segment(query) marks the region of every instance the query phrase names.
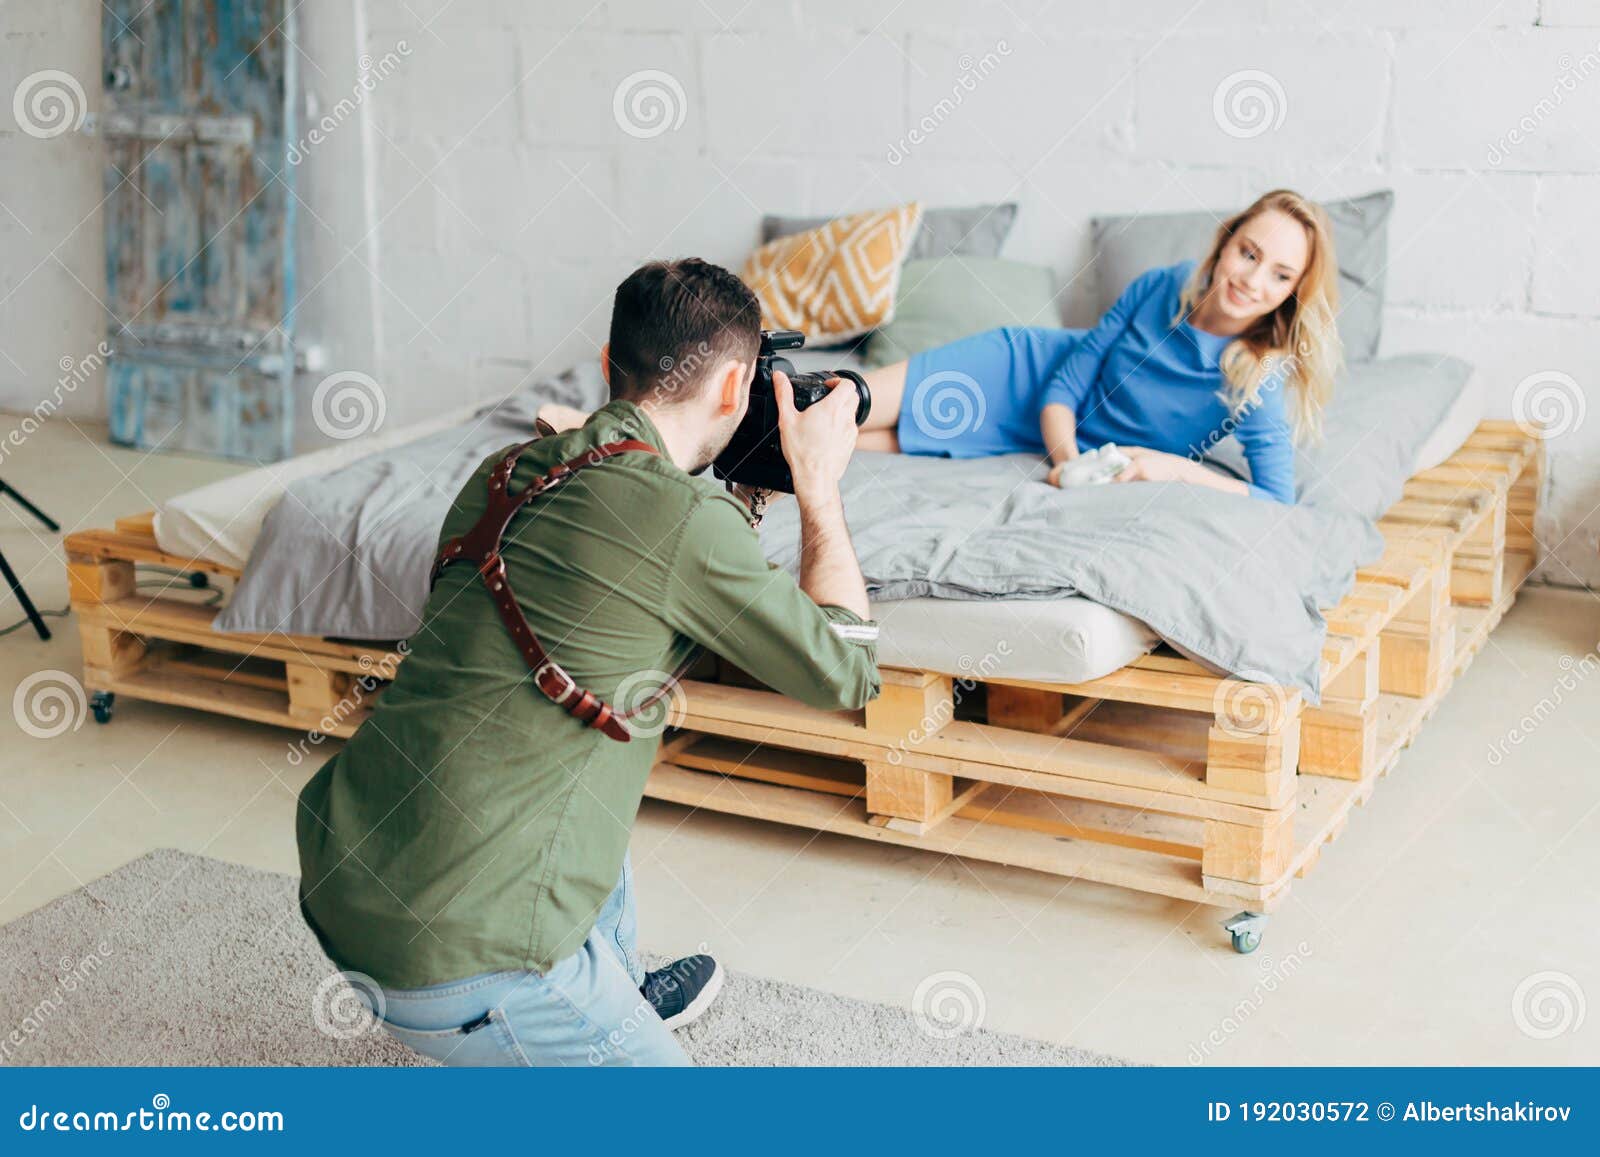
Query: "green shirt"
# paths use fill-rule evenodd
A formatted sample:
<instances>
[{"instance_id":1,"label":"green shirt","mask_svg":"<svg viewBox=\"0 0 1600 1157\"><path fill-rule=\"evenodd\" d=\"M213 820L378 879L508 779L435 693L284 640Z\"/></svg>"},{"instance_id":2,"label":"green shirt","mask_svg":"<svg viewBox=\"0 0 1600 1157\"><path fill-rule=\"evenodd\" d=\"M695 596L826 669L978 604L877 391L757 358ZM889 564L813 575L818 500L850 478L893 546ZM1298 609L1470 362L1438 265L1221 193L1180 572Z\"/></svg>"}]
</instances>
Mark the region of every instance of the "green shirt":
<instances>
[{"instance_id":1,"label":"green shirt","mask_svg":"<svg viewBox=\"0 0 1600 1157\"><path fill-rule=\"evenodd\" d=\"M502 969L544 970L581 947L604 900L615 886L660 736L617 742L575 720L540 694L472 565L447 567L430 597L407 656L364 725L304 786L297 815L302 912L332 960L392 988L419 987ZM768 567L742 505L710 478L692 477L663 456L634 451L591 466L517 513L502 549L513 589L533 631L580 686L609 701L638 701L698 643L805 704L826 709L857 709L879 692L874 626L844 608L815 605L788 573ZM664 450L660 435L643 409L614 400L580 429L541 440L522 454L511 483L518 490L551 467L603 442L632 436ZM440 541L467 531L484 511L487 475L504 450L482 464L454 502Z\"/></svg>"}]
</instances>

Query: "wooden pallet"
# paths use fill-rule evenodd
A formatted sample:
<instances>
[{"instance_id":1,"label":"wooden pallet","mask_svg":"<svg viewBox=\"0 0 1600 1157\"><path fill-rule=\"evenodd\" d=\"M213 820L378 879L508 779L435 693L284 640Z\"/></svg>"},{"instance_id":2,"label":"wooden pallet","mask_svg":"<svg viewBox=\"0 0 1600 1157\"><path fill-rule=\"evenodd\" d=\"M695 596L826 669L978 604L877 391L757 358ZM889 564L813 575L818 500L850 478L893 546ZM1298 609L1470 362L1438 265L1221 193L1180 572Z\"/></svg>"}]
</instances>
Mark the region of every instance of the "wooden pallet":
<instances>
[{"instance_id":1,"label":"wooden pallet","mask_svg":"<svg viewBox=\"0 0 1600 1157\"><path fill-rule=\"evenodd\" d=\"M153 565L204 576L227 587L240 573L225 565L166 554L156 546L149 513L118 521L114 529L77 532L67 537L69 590L82 638L85 690L165 703L339 737L349 737L370 712L377 686L393 675L404 655L386 646L280 634L262 635L221 633L212 628L220 607L203 605L204 591L180 586L153 594L138 593L134 583L135 565Z\"/></svg>"},{"instance_id":2,"label":"wooden pallet","mask_svg":"<svg viewBox=\"0 0 1600 1157\"><path fill-rule=\"evenodd\" d=\"M1373 791L1505 612L1537 558L1533 525L1543 479L1542 445L1509 422L1485 422L1446 464L1417 475L1380 524L1387 548L1327 616L1320 705L1308 708L1297 691L1225 678L1163 650L1103 678L1076 685L975 677L973 672L883 669L883 694L861 712L820 712L757 685L723 665L689 681L645 794L659 800L1115 884L1198 902L1271 910ZM161 553L148 515L68 536L69 576L83 639L85 689L180 705L333 736L352 735L404 655L389 646L294 636L221 634L211 628L217 611L188 592L136 593L133 567L144 562L205 574L224 587L239 576L233 568Z\"/></svg>"},{"instance_id":3,"label":"wooden pallet","mask_svg":"<svg viewBox=\"0 0 1600 1157\"><path fill-rule=\"evenodd\" d=\"M1448 463L1418 475L1380 524L1387 548L1327 617L1320 704L1309 708L1294 691L1222 679L1180 656L1160 651L1102 679L1073 685L972 678L971 672L884 671L884 694L860 713L817 712L757 687L691 683L680 724L685 736L656 767L646 794L671 802L1105 882L1199 902L1270 911L1372 794L1510 605L1537 559L1533 523L1543 479L1542 445L1509 422L1485 422Z\"/></svg>"}]
</instances>

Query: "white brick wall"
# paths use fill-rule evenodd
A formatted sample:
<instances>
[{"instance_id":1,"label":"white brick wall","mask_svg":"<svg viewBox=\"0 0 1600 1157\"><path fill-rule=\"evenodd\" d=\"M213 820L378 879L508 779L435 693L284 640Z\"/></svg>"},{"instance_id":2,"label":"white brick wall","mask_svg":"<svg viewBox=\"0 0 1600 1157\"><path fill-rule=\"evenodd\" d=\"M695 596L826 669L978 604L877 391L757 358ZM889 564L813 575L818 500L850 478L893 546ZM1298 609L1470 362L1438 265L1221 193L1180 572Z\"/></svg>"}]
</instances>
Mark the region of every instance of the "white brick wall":
<instances>
[{"instance_id":1,"label":"white brick wall","mask_svg":"<svg viewBox=\"0 0 1600 1157\"><path fill-rule=\"evenodd\" d=\"M1564 172L1600 169L1600 82L1600 38L1595 29L1528 27L1484 30L1464 38L1459 29L1411 30L1394 37L1396 160L1412 168ZM1520 128L1526 138L1517 142L1509 135ZM1587 75L1578 72L1587 59Z\"/></svg>"},{"instance_id":2,"label":"white brick wall","mask_svg":"<svg viewBox=\"0 0 1600 1157\"><path fill-rule=\"evenodd\" d=\"M1600 175L1552 175L1539 182L1536 211L1539 222L1540 244L1535 248L1532 285L1532 307L1536 312L1573 317L1593 317L1600 302ZM1593 126L1600 132L1600 120Z\"/></svg>"},{"instance_id":3,"label":"white brick wall","mask_svg":"<svg viewBox=\"0 0 1600 1157\"><path fill-rule=\"evenodd\" d=\"M60 396L59 414L75 418L104 413L104 386L100 371L81 381L62 372L63 358L75 362L91 356L105 335L101 303L106 289L101 231L102 163L94 139L72 131L44 140L22 131L14 113L14 98L30 76L45 69L65 72L79 81L85 101L72 100L74 114L97 107L100 83L98 3L94 0L62 0L58 3L13 3L0 4L0 408L24 413ZM45 115L57 114L66 106L58 104ZM0 431L9 430L14 423L0 421Z\"/></svg>"},{"instance_id":4,"label":"white brick wall","mask_svg":"<svg viewBox=\"0 0 1600 1157\"><path fill-rule=\"evenodd\" d=\"M1228 31L1195 33L1181 31L1152 40L1142 51L1137 76L1139 94L1136 153L1142 157L1199 165L1258 165L1313 161L1343 169L1375 164L1383 151L1385 114L1390 104L1389 34L1365 29L1326 31L1313 27L1290 30L1259 26ZM1220 84L1229 77L1238 77L1228 92L1254 87L1265 95L1266 106L1282 114L1281 124L1252 136L1235 136L1219 129L1213 102ZM1241 108L1233 121L1244 131L1258 126L1249 105ZM1251 72L1271 77L1254 82L1237 74Z\"/></svg>"},{"instance_id":5,"label":"white brick wall","mask_svg":"<svg viewBox=\"0 0 1600 1157\"><path fill-rule=\"evenodd\" d=\"M327 103L349 90L362 51L377 59L404 38L412 52L370 99L370 126L347 125L301 169L308 210L300 331L387 384L390 421L404 421L589 356L604 338L614 284L644 258L696 254L737 267L755 239L763 212L835 212L919 198L931 206L1015 198L1022 209L1006 255L1054 267L1066 321L1089 322L1087 222L1095 213L1230 208L1279 183L1321 198L1395 188L1385 352L1438 349L1477 361L1503 415L1519 380L1552 369L1576 379L1593 414L1552 444L1551 580L1600 584L1600 234L1600 0L1157 0L1121 5L1075 0L357 0L306 21L307 79ZM99 167L90 144L44 153L0 123L0 203L6 293L98 199ZM98 305L51 259L0 308L0 369L0 406L20 407L66 343L91 341L100 328ZM62 59L94 76L98 18L91 3L41 4L6 22L0 53L8 75ZM613 107L620 82L647 69L667 74L666 96L682 124L650 137L623 132ZM1239 73L1264 73L1270 127L1256 135L1223 131L1214 108L1219 85ZM91 291L98 285L96 219L61 246L61 256Z\"/></svg>"},{"instance_id":6,"label":"white brick wall","mask_svg":"<svg viewBox=\"0 0 1600 1157\"><path fill-rule=\"evenodd\" d=\"M1388 181L1397 193L1392 223L1387 301L1393 306L1421 310L1515 312L1526 304L1530 263L1536 251L1533 227L1539 180L1534 175L1427 172L1394 173ZM1472 259L1463 261L1463 239L1472 238Z\"/></svg>"}]
</instances>

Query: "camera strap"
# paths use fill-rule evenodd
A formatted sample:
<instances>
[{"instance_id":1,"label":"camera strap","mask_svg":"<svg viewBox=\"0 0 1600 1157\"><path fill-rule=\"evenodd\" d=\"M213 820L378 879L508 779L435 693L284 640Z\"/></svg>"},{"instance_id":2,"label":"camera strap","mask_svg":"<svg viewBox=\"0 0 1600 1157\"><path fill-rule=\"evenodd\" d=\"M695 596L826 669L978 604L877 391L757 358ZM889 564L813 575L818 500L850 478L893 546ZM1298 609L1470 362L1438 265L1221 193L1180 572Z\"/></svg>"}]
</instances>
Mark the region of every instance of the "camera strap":
<instances>
[{"instance_id":1,"label":"camera strap","mask_svg":"<svg viewBox=\"0 0 1600 1157\"><path fill-rule=\"evenodd\" d=\"M568 481L580 470L621 453L636 451L658 454L654 446L632 439L604 443L558 465L514 495L508 485L519 457L537 439L514 446L490 473L488 481L488 508L468 532L447 542L436 557L429 583L434 586L445 567L458 562L472 562L476 568L517 649L533 672L533 681L541 693L574 717L619 742L629 742L633 736L623 723L660 701L685 674L700 653L697 647L653 693L625 711L618 711L598 697L578 687L568 673L550 657L528 623L512 591L501 552L505 532L513 516L535 498Z\"/></svg>"}]
</instances>

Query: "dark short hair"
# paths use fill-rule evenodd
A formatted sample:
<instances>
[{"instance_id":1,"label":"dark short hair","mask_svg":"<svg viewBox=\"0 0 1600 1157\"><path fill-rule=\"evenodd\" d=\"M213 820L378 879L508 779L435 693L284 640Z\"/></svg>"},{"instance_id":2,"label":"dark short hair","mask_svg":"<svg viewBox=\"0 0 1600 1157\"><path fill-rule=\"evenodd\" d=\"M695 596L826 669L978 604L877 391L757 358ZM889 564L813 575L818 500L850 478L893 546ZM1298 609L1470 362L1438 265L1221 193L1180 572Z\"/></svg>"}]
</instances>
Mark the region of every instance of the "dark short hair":
<instances>
[{"instance_id":1,"label":"dark short hair","mask_svg":"<svg viewBox=\"0 0 1600 1157\"><path fill-rule=\"evenodd\" d=\"M649 263L632 272L616 289L609 336L610 398L636 401L651 396L668 404L695 395L709 371L729 357L753 362L760 348L760 306L754 293L732 272L697 258Z\"/></svg>"}]
</instances>

